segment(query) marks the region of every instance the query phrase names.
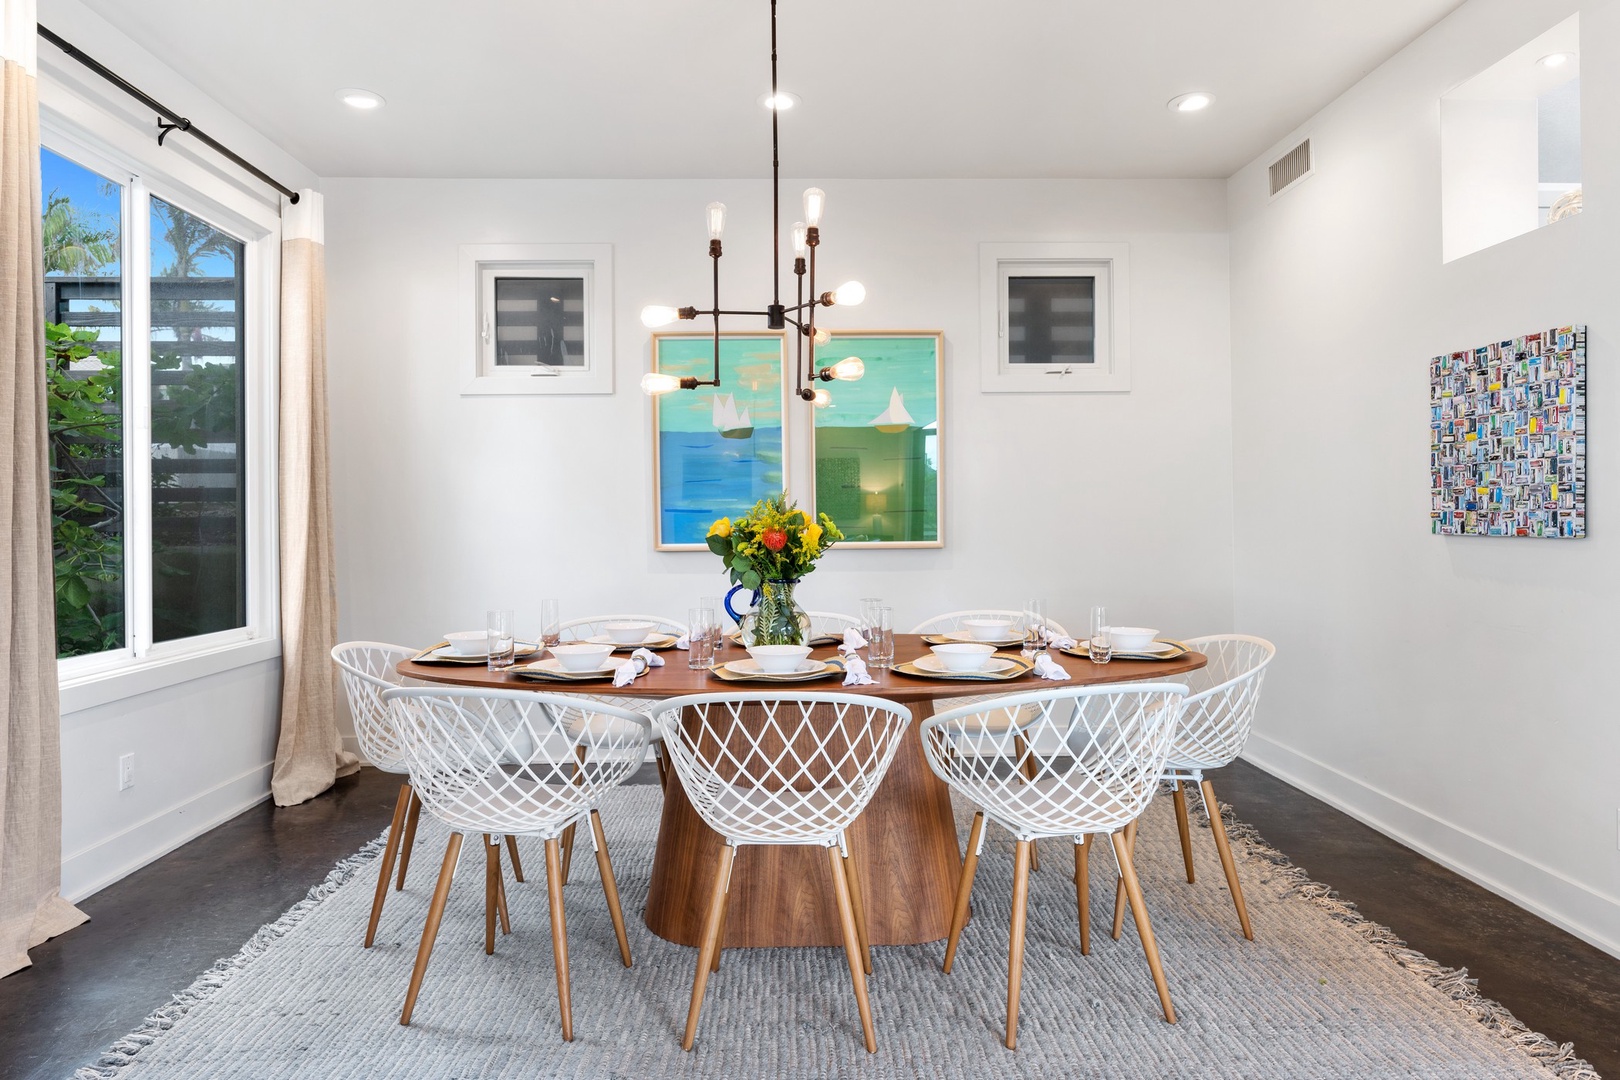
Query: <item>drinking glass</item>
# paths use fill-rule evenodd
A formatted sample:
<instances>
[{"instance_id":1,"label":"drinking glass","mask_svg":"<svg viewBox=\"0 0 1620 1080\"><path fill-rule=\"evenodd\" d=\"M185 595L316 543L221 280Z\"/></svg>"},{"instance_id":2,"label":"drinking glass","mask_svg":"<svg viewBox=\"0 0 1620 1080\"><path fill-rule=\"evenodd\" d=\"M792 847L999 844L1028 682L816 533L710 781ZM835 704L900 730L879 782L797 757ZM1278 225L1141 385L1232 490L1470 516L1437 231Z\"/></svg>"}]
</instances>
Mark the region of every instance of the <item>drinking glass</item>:
<instances>
[{"instance_id":1,"label":"drinking glass","mask_svg":"<svg viewBox=\"0 0 1620 1080\"><path fill-rule=\"evenodd\" d=\"M718 596L700 597L698 606L708 614L704 624L709 628L710 652L710 667L714 666L715 655L724 643L724 629L725 623L721 613L723 609Z\"/></svg>"},{"instance_id":2,"label":"drinking glass","mask_svg":"<svg viewBox=\"0 0 1620 1080\"><path fill-rule=\"evenodd\" d=\"M689 668L694 670L705 669L713 666L717 630L715 614L712 609L700 606L689 609L688 654Z\"/></svg>"},{"instance_id":3,"label":"drinking glass","mask_svg":"<svg viewBox=\"0 0 1620 1080\"><path fill-rule=\"evenodd\" d=\"M868 634L868 662L870 667L880 669L892 666L894 658L893 608L879 604L874 622Z\"/></svg>"},{"instance_id":4,"label":"drinking glass","mask_svg":"<svg viewBox=\"0 0 1620 1080\"><path fill-rule=\"evenodd\" d=\"M1110 663L1112 651L1108 620L1104 606L1098 605L1091 608L1090 619L1090 633L1088 641L1088 652L1091 662L1101 664Z\"/></svg>"},{"instance_id":5,"label":"drinking glass","mask_svg":"<svg viewBox=\"0 0 1620 1080\"><path fill-rule=\"evenodd\" d=\"M541 603L541 636L542 642L547 648L559 644L561 624L560 611L560 601L556 599L544 599Z\"/></svg>"},{"instance_id":6,"label":"drinking glass","mask_svg":"<svg viewBox=\"0 0 1620 1080\"><path fill-rule=\"evenodd\" d=\"M503 671L512 667L515 662L514 611L509 609L487 611L487 637L488 669L494 671Z\"/></svg>"},{"instance_id":7,"label":"drinking glass","mask_svg":"<svg viewBox=\"0 0 1620 1080\"><path fill-rule=\"evenodd\" d=\"M870 639L872 630L878 625L882 608L882 599L873 597L860 599L860 627L862 634Z\"/></svg>"},{"instance_id":8,"label":"drinking glass","mask_svg":"<svg viewBox=\"0 0 1620 1080\"><path fill-rule=\"evenodd\" d=\"M1023 630L1023 642L1021 653L1026 658L1032 658L1039 653L1046 651L1048 639L1044 600L1031 598L1025 605L1022 622Z\"/></svg>"}]
</instances>

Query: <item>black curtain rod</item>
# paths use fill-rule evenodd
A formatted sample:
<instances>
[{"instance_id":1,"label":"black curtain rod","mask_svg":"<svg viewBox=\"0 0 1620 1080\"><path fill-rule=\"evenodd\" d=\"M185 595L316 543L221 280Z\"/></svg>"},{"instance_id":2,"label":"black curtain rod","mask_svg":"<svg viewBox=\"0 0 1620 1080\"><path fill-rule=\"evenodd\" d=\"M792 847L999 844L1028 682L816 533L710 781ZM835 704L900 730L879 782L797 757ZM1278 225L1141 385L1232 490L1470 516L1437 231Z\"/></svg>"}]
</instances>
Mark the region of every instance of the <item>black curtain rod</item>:
<instances>
[{"instance_id":1,"label":"black curtain rod","mask_svg":"<svg viewBox=\"0 0 1620 1080\"><path fill-rule=\"evenodd\" d=\"M158 126L160 130L157 140L160 146L171 131L178 130L187 133L266 184L275 189L295 204L299 201L299 194L278 181L193 125L191 121L163 105L141 90L43 25L36 23L39 36L56 46L68 56L159 114Z\"/></svg>"}]
</instances>

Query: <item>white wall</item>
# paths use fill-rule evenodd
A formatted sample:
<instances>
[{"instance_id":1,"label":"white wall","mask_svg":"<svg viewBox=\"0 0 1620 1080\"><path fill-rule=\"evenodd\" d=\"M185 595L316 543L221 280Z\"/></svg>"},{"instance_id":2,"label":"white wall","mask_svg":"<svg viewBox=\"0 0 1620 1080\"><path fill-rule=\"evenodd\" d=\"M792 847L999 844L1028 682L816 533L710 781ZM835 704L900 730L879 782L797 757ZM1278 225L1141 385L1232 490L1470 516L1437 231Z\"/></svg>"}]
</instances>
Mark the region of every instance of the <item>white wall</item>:
<instances>
[{"instance_id":1,"label":"white wall","mask_svg":"<svg viewBox=\"0 0 1620 1080\"><path fill-rule=\"evenodd\" d=\"M1620 442L1604 436L1620 408L1620 388L1611 377L1617 343L1620 225L1620 12L1611 1L1581 11L1586 214L1443 265L1441 256L1439 96L1571 13L1573 0L1471 0L1303 127L1317 151L1317 175L1272 204L1266 198L1264 156L1230 180L1237 626L1275 638L1280 648L1250 751L1253 760L1612 952L1620 953L1620 853L1617 849L1620 738L1607 681L1620 607L1620 537L1602 494L1620 471ZM1436 537L1429 533L1427 362L1434 355L1572 322L1588 323L1592 536L1578 541Z\"/></svg>"},{"instance_id":2,"label":"white wall","mask_svg":"<svg viewBox=\"0 0 1620 1080\"><path fill-rule=\"evenodd\" d=\"M79 900L267 797L279 712L280 666L277 643L251 649L255 659L241 667L216 657L197 665L209 673L171 686L162 673L149 672L69 693L62 718L63 894ZM164 103L190 116L200 127L292 187L316 186L315 175L75 0L41 0L40 21ZM41 41L41 97L44 107L66 108L75 98L144 132L152 129L153 115ZM169 138L165 152L197 169L275 206L278 196L182 134ZM134 787L118 791L118 758L127 752L136 754Z\"/></svg>"},{"instance_id":3,"label":"white wall","mask_svg":"<svg viewBox=\"0 0 1620 1080\"><path fill-rule=\"evenodd\" d=\"M718 197L730 208L722 280L724 306L762 306L769 297L769 189L767 181L438 181L327 179L333 465L342 635L422 644L451 629L479 627L488 606L515 607L521 631L532 632L542 597L560 596L565 617L623 609L683 615L699 595L723 592L724 574L712 554L652 551L651 407L635 384L648 365L649 337L636 315L647 302L708 305L703 205ZM800 589L805 607L848 611L865 594L891 599L902 628L940 611L973 605L1012 606L1043 593L1059 620L1083 624L1088 603L1109 602L1116 617L1184 635L1226 628L1232 620L1228 297L1224 186L1219 182L829 182L821 262L829 281L860 278L870 291L864 307L833 311L840 328L943 329L946 341L946 548L920 551L834 551ZM612 242L616 269L616 392L609 397L459 397L457 248L460 243ZM1135 388L1125 395L982 395L978 389L978 243L1021 240L1101 240L1130 242ZM805 499L809 469L801 446L795 493ZM794 207L803 183L783 182Z\"/></svg>"}]
</instances>

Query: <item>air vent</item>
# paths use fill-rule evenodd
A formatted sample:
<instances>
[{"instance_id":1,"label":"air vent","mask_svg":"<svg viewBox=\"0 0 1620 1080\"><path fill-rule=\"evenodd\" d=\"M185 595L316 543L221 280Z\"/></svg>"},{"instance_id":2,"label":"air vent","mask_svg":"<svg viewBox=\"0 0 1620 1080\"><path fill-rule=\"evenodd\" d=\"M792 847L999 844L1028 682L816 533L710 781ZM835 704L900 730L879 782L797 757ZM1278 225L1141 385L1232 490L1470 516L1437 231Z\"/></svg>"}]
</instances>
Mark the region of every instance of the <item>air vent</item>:
<instances>
[{"instance_id":1,"label":"air vent","mask_svg":"<svg viewBox=\"0 0 1620 1080\"><path fill-rule=\"evenodd\" d=\"M1313 170L1313 158L1310 140L1306 139L1269 166L1270 195L1274 198L1312 174Z\"/></svg>"}]
</instances>

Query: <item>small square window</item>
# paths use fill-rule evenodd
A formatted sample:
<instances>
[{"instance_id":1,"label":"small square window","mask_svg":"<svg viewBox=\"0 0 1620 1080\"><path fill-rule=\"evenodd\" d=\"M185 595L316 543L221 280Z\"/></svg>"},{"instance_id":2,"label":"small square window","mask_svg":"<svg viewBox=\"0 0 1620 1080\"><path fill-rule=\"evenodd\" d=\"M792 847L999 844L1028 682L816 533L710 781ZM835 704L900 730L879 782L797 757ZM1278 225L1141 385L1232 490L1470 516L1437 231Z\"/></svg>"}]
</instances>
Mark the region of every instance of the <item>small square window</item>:
<instances>
[{"instance_id":1,"label":"small square window","mask_svg":"<svg viewBox=\"0 0 1620 1080\"><path fill-rule=\"evenodd\" d=\"M578 277L509 277L497 272L493 279L493 363L498 366L579 368L585 365L585 297L584 280Z\"/></svg>"},{"instance_id":2,"label":"small square window","mask_svg":"<svg viewBox=\"0 0 1620 1080\"><path fill-rule=\"evenodd\" d=\"M981 307L982 329L981 388L987 392L1074 392L1130 390L1127 310L1127 244L1033 243L1029 244L981 244Z\"/></svg>"},{"instance_id":3,"label":"small square window","mask_svg":"<svg viewBox=\"0 0 1620 1080\"><path fill-rule=\"evenodd\" d=\"M461 248L465 349L463 394L592 394L613 392L611 245L468 245Z\"/></svg>"}]
</instances>

